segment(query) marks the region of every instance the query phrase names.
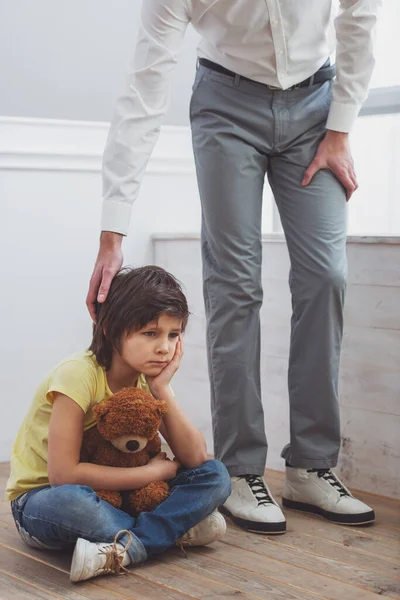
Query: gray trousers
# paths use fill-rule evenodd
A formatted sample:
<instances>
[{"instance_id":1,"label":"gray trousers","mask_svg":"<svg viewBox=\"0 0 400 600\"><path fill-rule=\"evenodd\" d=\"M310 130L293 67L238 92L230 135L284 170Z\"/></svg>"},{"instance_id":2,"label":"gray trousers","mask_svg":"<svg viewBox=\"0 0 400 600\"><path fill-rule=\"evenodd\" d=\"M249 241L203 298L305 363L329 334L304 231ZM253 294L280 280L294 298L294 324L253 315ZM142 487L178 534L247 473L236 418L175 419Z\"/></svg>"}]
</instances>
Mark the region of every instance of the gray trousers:
<instances>
[{"instance_id":1,"label":"gray trousers","mask_svg":"<svg viewBox=\"0 0 400 600\"><path fill-rule=\"evenodd\" d=\"M340 430L338 396L338 375L347 269L346 252L346 201L344 188L329 170L320 170L306 188L301 188L301 181L325 132L325 125L331 99L331 81L289 91L272 91L260 84L222 74L200 66L197 72L190 108L193 144L202 210L202 250L205 306L207 319L207 341L215 454L227 467L231 475L262 474L265 468L267 449L260 385L260 328L259 313L262 302L261 269L262 252L261 235L261 215L264 178L267 174L280 214L291 261L289 282L292 299L291 341L288 374L290 409L290 443L282 450L282 457L294 467L309 468L328 468L336 465L340 444Z\"/></svg>"}]
</instances>

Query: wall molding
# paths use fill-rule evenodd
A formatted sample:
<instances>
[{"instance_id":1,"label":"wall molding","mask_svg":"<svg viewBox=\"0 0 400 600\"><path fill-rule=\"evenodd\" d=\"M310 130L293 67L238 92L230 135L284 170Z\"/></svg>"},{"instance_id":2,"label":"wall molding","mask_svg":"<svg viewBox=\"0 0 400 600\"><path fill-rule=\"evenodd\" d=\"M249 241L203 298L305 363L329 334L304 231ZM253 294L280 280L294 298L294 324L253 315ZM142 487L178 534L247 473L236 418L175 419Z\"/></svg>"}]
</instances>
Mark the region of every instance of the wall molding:
<instances>
[{"instance_id":1,"label":"wall molding","mask_svg":"<svg viewBox=\"0 0 400 600\"><path fill-rule=\"evenodd\" d=\"M0 117L0 170L89 172L100 173L102 156L110 123L100 122L70 121L8 117ZM148 164L147 172L154 174L193 174L195 170L189 126L163 126L157 143Z\"/></svg>"},{"instance_id":2,"label":"wall molding","mask_svg":"<svg viewBox=\"0 0 400 600\"><path fill-rule=\"evenodd\" d=\"M360 116L364 116L388 114L395 114L400 112L400 86L391 86L393 87L375 88L370 90L368 96L361 109Z\"/></svg>"},{"instance_id":3,"label":"wall molding","mask_svg":"<svg viewBox=\"0 0 400 600\"><path fill-rule=\"evenodd\" d=\"M347 235L347 244L375 244L396 245L400 245L400 236L387 236L365 235L360 236L354 235ZM200 242L201 238L200 234L191 232L179 232L169 233L157 232L152 235L153 244L160 241L174 241L178 242L187 241L193 241ZM281 233L264 233L262 236L262 243L282 243L286 244L285 236Z\"/></svg>"}]
</instances>

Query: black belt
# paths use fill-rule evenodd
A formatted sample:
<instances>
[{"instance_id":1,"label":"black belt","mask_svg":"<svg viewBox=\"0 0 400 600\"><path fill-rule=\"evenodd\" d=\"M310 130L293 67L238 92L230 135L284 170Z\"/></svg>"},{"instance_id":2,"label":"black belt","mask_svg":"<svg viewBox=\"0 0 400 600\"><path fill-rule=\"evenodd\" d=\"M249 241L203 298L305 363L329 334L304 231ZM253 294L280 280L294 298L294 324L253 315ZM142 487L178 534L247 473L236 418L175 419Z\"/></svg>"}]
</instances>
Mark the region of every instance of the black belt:
<instances>
[{"instance_id":1,"label":"black belt","mask_svg":"<svg viewBox=\"0 0 400 600\"><path fill-rule=\"evenodd\" d=\"M321 83L325 81L333 79L335 76L336 70L335 65L331 65L329 60L313 75L305 80L286 89L286 91L303 87L308 87L314 84ZM237 74L214 62L204 58L199 58L199 64L209 69L235 78L238 77L241 79L262 85L265 85L268 89L275 90L281 90L281 88L264 84Z\"/></svg>"}]
</instances>

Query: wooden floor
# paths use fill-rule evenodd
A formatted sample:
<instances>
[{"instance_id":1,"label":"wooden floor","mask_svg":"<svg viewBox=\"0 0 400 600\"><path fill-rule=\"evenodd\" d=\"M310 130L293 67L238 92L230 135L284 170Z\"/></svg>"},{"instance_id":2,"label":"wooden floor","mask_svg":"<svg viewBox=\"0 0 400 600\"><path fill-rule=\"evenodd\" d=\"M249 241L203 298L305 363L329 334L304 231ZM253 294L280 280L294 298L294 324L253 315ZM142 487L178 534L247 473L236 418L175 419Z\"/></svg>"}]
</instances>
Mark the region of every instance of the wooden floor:
<instances>
[{"instance_id":1,"label":"wooden floor","mask_svg":"<svg viewBox=\"0 0 400 600\"><path fill-rule=\"evenodd\" d=\"M376 524L366 528L348 528L328 523L322 519L286 510L288 531L285 535L268 537L244 532L230 524L224 540L207 547L187 550L188 558L178 549L173 549L158 558L132 570L132 575L100 577L89 582L70 584L68 576L71 555L34 550L24 545L16 531L7 501L0 502L0 600L50 599L59 598L74 600L120 600L127 599L148 600L221 599L230 598L274 600L308 600L322 598L333 600L371 600L377 597L400 598L400 505L397 501L361 493L361 498L374 507L377 514ZM280 499L283 483L283 474L269 471L266 476L274 494ZM8 474L8 465L3 462L0 466L0 486L3 491Z\"/></svg>"}]
</instances>

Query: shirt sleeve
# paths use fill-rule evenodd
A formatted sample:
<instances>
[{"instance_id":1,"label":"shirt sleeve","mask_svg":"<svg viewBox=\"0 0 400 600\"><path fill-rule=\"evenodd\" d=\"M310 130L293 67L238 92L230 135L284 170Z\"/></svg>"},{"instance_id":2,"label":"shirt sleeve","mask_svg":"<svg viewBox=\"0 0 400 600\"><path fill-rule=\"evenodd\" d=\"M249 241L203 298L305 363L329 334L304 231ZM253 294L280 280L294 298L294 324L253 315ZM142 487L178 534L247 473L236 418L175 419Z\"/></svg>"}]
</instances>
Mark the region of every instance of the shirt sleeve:
<instances>
[{"instance_id":1,"label":"shirt sleeve","mask_svg":"<svg viewBox=\"0 0 400 600\"><path fill-rule=\"evenodd\" d=\"M160 133L161 121L168 107L171 75L177 59L190 18L189 0L143 0L141 12L141 20L136 48L133 59L129 66L125 92L117 101L103 157L102 173L103 177L103 203L101 229L127 235L132 205L136 198L149 158Z\"/></svg>"},{"instance_id":2,"label":"shirt sleeve","mask_svg":"<svg viewBox=\"0 0 400 600\"><path fill-rule=\"evenodd\" d=\"M95 373L92 368L88 365L75 360L69 360L57 367L50 377L46 394L47 401L52 405L55 393L60 393L66 395L78 404L86 414L91 406L95 402L97 387L97 382Z\"/></svg>"},{"instance_id":3,"label":"shirt sleeve","mask_svg":"<svg viewBox=\"0 0 400 600\"><path fill-rule=\"evenodd\" d=\"M375 60L373 51L374 47L376 25L379 9L382 4L382 0L340 0L341 12L335 21L337 44L336 59L337 75L333 87L333 97L327 122L328 129L344 132L349 132L353 125L363 103L366 98Z\"/></svg>"}]
</instances>

